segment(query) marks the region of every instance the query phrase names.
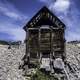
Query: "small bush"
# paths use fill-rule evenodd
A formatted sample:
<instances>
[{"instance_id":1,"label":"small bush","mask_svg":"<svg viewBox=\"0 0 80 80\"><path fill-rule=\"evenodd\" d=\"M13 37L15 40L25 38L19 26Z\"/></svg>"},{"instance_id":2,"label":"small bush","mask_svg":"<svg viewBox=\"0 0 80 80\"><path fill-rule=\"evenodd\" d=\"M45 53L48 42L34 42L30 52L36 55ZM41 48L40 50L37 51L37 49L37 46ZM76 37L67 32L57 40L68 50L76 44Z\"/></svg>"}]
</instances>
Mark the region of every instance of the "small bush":
<instances>
[{"instance_id":1,"label":"small bush","mask_svg":"<svg viewBox=\"0 0 80 80\"><path fill-rule=\"evenodd\" d=\"M47 75L39 70L37 70L36 74L35 74L31 76L31 80L59 80L49 75Z\"/></svg>"}]
</instances>

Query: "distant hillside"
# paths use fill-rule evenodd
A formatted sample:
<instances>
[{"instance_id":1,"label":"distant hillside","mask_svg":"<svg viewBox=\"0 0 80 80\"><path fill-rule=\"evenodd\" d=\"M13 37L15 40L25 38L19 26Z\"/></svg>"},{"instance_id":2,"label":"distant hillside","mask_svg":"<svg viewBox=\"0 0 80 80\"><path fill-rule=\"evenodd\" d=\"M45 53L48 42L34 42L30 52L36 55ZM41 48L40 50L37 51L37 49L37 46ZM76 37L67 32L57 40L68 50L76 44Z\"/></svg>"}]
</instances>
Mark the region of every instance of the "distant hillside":
<instances>
[{"instance_id":1,"label":"distant hillside","mask_svg":"<svg viewBox=\"0 0 80 80\"><path fill-rule=\"evenodd\" d=\"M80 43L80 41L76 40L74 41L70 41L67 43L76 44Z\"/></svg>"},{"instance_id":2,"label":"distant hillside","mask_svg":"<svg viewBox=\"0 0 80 80\"><path fill-rule=\"evenodd\" d=\"M6 41L0 40L0 44L3 45L8 45L8 42Z\"/></svg>"},{"instance_id":3,"label":"distant hillside","mask_svg":"<svg viewBox=\"0 0 80 80\"><path fill-rule=\"evenodd\" d=\"M17 41L13 42L9 41L11 42L7 41L0 40L0 44L3 45L18 45L22 43L21 41Z\"/></svg>"},{"instance_id":4,"label":"distant hillside","mask_svg":"<svg viewBox=\"0 0 80 80\"><path fill-rule=\"evenodd\" d=\"M10 42L11 45L18 45L22 43L21 41L17 41L13 42Z\"/></svg>"}]
</instances>

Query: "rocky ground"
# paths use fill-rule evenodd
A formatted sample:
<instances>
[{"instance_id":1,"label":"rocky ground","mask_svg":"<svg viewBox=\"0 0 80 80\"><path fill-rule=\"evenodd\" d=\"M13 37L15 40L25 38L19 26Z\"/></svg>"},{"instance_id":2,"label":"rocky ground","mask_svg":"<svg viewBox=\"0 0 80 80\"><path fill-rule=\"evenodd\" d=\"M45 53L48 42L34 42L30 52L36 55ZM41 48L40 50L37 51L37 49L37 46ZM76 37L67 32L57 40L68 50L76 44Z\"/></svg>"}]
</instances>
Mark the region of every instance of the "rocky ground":
<instances>
[{"instance_id":1,"label":"rocky ground","mask_svg":"<svg viewBox=\"0 0 80 80\"><path fill-rule=\"evenodd\" d=\"M22 59L25 53L25 44L21 44L18 48L18 46L14 46L10 49L8 49L8 45L0 45L0 80L26 80L22 75L23 72L19 68L20 63L22 63L21 59ZM69 63L67 70L67 72L70 78L70 80L80 80L80 45L79 44L77 45L78 44L67 43L66 46L66 54L67 52L66 57L68 58L66 58L68 65Z\"/></svg>"},{"instance_id":2,"label":"rocky ground","mask_svg":"<svg viewBox=\"0 0 80 80\"><path fill-rule=\"evenodd\" d=\"M70 78L70 80L80 80L80 43L76 44L72 43L67 43L66 46L66 56L67 58L66 59L69 64L67 72L68 72ZM69 67L70 67L70 68L69 69ZM69 70L70 71L68 71L68 70Z\"/></svg>"},{"instance_id":3,"label":"rocky ground","mask_svg":"<svg viewBox=\"0 0 80 80\"><path fill-rule=\"evenodd\" d=\"M24 44L22 45L20 45L18 49L18 46L15 46L10 49L8 49L8 45L0 45L0 80L25 80L25 79L22 75L22 70L17 69L19 68L19 64L21 63L21 60L25 53L25 52L24 48L25 50Z\"/></svg>"}]
</instances>

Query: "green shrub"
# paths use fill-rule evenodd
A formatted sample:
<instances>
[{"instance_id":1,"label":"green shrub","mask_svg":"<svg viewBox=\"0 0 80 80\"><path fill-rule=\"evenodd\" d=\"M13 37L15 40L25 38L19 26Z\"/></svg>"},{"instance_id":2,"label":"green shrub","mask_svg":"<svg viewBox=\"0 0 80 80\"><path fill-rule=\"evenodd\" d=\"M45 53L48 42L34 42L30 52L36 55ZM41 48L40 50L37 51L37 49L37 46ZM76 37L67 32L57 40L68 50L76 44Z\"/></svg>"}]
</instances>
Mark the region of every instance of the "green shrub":
<instances>
[{"instance_id":1,"label":"green shrub","mask_svg":"<svg viewBox=\"0 0 80 80\"><path fill-rule=\"evenodd\" d=\"M59 80L55 78L42 72L39 70L37 70L36 74L35 74L31 76L31 80Z\"/></svg>"}]
</instances>

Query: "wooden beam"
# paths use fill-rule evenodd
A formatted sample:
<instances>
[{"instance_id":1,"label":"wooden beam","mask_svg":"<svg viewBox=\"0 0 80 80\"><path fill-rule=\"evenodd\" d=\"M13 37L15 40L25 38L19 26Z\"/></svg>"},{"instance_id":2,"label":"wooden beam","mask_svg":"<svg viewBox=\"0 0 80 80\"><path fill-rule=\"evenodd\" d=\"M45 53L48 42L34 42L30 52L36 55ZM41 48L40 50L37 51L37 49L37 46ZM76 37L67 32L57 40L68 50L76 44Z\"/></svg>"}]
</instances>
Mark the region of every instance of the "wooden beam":
<instances>
[{"instance_id":1,"label":"wooden beam","mask_svg":"<svg viewBox=\"0 0 80 80\"><path fill-rule=\"evenodd\" d=\"M40 56L40 33L41 35L40 30L39 28L38 39L38 44L39 44L38 48L39 58Z\"/></svg>"},{"instance_id":2,"label":"wooden beam","mask_svg":"<svg viewBox=\"0 0 80 80\"><path fill-rule=\"evenodd\" d=\"M26 47L27 45L27 56L31 57L30 56L30 52L29 47L29 30L27 28L27 36L28 34L27 43Z\"/></svg>"},{"instance_id":3,"label":"wooden beam","mask_svg":"<svg viewBox=\"0 0 80 80\"><path fill-rule=\"evenodd\" d=\"M39 30L39 28L28 28L28 30Z\"/></svg>"}]
</instances>

